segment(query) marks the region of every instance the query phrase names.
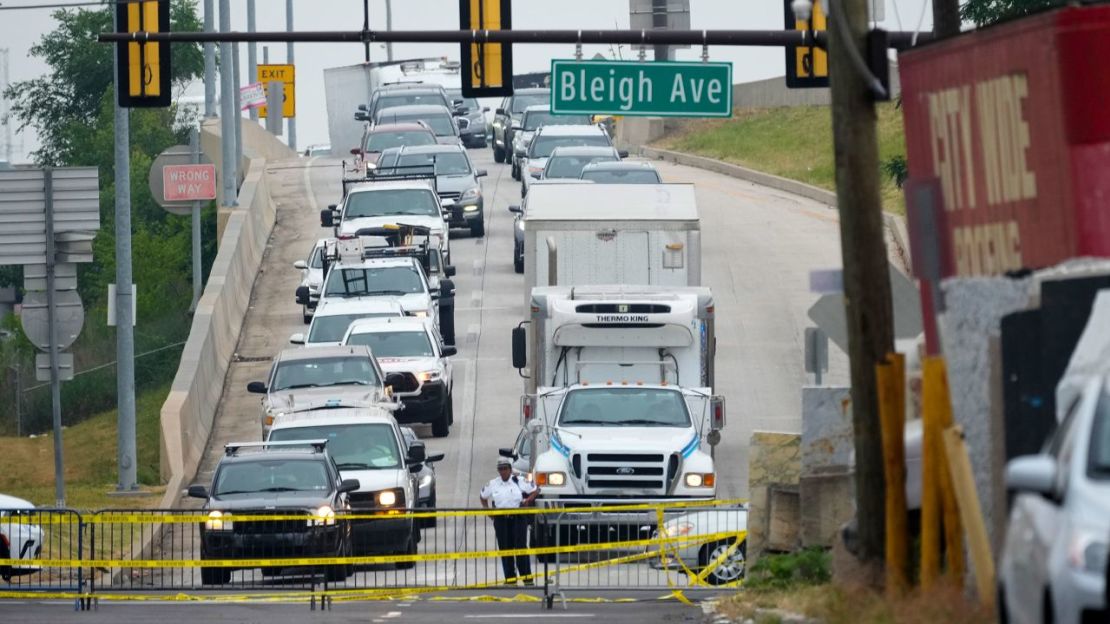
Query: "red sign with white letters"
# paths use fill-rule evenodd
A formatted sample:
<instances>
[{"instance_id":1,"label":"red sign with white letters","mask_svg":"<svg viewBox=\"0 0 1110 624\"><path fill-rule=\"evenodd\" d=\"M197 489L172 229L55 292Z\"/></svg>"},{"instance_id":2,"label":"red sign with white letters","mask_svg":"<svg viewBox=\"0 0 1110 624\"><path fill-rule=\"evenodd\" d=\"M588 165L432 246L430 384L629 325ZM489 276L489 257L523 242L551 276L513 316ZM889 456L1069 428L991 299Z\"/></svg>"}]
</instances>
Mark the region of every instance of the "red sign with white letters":
<instances>
[{"instance_id":1,"label":"red sign with white letters","mask_svg":"<svg viewBox=\"0 0 1110 624\"><path fill-rule=\"evenodd\" d=\"M189 165L166 165L162 170L164 193L164 200L170 202L179 202L212 200L216 198L216 173L214 164L191 164Z\"/></svg>"}]
</instances>

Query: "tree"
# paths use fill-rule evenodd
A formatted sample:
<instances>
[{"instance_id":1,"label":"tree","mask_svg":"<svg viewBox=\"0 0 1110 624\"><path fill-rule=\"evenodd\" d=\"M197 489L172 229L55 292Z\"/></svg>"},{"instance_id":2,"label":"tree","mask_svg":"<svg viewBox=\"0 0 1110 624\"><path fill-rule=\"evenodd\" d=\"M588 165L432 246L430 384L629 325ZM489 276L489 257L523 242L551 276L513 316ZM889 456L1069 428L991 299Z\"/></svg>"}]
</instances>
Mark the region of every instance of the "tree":
<instances>
[{"instance_id":1,"label":"tree","mask_svg":"<svg viewBox=\"0 0 1110 624\"><path fill-rule=\"evenodd\" d=\"M1064 5L1065 0L968 0L961 9L961 16L963 20L970 21L981 27L1003 21L1020 17L1052 8Z\"/></svg>"},{"instance_id":2,"label":"tree","mask_svg":"<svg viewBox=\"0 0 1110 624\"><path fill-rule=\"evenodd\" d=\"M11 103L11 114L21 128L35 127L43 145L32 154L37 164L58 166L82 164L81 139L91 131L90 122L99 116L102 96L113 83L113 45L96 42L97 34L114 30L111 8L96 9L59 10L53 14L59 25L31 48L31 55L45 59L51 71L43 77L12 83L5 94ZM173 44L171 51L172 82L178 90L203 74L203 51L198 44ZM171 0L171 29L182 31L203 30L197 13L195 0Z\"/></svg>"}]
</instances>

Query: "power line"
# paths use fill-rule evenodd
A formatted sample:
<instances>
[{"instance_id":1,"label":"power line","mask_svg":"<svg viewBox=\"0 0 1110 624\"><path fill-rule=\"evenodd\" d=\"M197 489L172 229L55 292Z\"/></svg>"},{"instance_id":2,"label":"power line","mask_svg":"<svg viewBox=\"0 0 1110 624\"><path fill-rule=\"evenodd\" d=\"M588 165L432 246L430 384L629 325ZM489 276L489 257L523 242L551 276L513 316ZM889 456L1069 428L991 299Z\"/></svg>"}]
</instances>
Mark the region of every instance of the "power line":
<instances>
[{"instance_id":1,"label":"power line","mask_svg":"<svg viewBox=\"0 0 1110 624\"><path fill-rule=\"evenodd\" d=\"M60 3L11 6L0 4L0 11L52 9L77 7L92 6L106 6L116 2L125 4L127 0L94 0L90 1L67 3Z\"/></svg>"}]
</instances>

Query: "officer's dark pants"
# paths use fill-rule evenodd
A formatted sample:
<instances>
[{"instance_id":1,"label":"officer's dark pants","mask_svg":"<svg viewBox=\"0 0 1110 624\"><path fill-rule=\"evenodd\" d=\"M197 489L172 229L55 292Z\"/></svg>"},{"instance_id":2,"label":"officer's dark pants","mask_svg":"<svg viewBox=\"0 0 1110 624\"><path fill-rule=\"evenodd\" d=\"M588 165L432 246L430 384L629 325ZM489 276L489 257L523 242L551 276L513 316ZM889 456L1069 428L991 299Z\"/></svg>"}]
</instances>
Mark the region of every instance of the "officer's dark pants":
<instances>
[{"instance_id":1,"label":"officer's dark pants","mask_svg":"<svg viewBox=\"0 0 1110 624\"><path fill-rule=\"evenodd\" d=\"M527 548L527 529L529 516L494 516L493 520L496 539L499 550L520 549ZM531 574L530 559L528 555L521 555L517 556L501 556L503 570L506 580Z\"/></svg>"}]
</instances>

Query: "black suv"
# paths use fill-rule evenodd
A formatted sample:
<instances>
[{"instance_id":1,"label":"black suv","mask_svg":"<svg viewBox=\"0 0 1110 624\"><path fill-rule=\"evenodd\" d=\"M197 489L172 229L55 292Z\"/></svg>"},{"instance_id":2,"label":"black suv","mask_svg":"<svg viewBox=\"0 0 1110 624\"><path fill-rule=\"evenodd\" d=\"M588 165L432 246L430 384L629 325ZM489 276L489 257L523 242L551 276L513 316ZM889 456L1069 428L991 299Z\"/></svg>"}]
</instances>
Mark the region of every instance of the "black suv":
<instances>
[{"instance_id":1,"label":"black suv","mask_svg":"<svg viewBox=\"0 0 1110 624\"><path fill-rule=\"evenodd\" d=\"M352 555L350 523L337 516L350 508L347 494L360 488L357 479L342 480L336 465L325 449L326 440L228 444L215 472L211 491L202 485L191 485L188 490L188 496L204 499L208 520L200 526L201 559L239 559L345 557ZM201 579L204 584L219 585L229 582L234 567L201 567ZM353 572L352 565L328 565L322 571L329 582L343 581ZM254 515L303 516L303 519L246 521L239 520ZM281 570L264 569L264 574Z\"/></svg>"},{"instance_id":2,"label":"black suv","mask_svg":"<svg viewBox=\"0 0 1110 624\"><path fill-rule=\"evenodd\" d=\"M512 127L514 123L519 124L524 112L530 105L549 104L551 95L550 89L544 88L527 88L516 90L513 95L506 97L497 109L493 124L492 150L495 162L500 163L512 160Z\"/></svg>"}]
</instances>

